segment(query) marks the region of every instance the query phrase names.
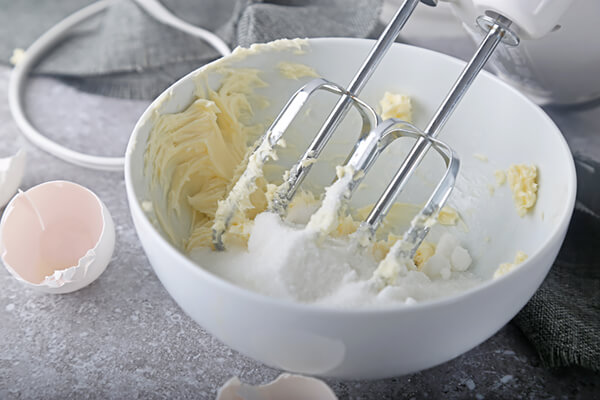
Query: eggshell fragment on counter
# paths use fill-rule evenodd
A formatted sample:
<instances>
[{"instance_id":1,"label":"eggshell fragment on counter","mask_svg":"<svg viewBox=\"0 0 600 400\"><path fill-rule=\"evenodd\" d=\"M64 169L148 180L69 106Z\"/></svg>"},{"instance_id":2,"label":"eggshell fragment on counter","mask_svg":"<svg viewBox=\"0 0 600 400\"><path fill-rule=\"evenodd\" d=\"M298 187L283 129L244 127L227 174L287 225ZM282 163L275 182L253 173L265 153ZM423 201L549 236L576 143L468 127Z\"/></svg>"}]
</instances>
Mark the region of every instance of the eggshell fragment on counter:
<instances>
[{"instance_id":1,"label":"eggshell fragment on counter","mask_svg":"<svg viewBox=\"0 0 600 400\"><path fill-rule=\"evenodd\" d=\"M15 155L4 158L0 158L0 208L7 204L17 191L24 175L26 159L26 152L21 148Z\"/></svg>"},{"instance_id":2,"label":"eggshell fragment on counter","mask_svg":"<svg viewBox=\"0 0 600 400\"><path fill-rule=\"evenodd\" d=\"M111 259L115 243L115 234L114 223L108 210L99 198L87 188L68 181L51 181L36 186L25 192L20 191L8 204L0 221L0 258L7 269L16 279L31 287L50 293L67 293L80 289L94 281L105 269Z\"/></svg>"},{"instance_id":3,"label":"eggshell fragment on counter","mask_svg":"<svg viewBox=\"0 0 600 400\"><path fill-rule=\"evenodd\" d=\"M337 400L337 396L333 392L329 386L319 379L297 375L284 373L279 376L273 381L264 385L255 386L243 383L236 377L231 378L219 389L216 400L302 400L306 399L325 400Z\"/></svg>"}]
</instances>

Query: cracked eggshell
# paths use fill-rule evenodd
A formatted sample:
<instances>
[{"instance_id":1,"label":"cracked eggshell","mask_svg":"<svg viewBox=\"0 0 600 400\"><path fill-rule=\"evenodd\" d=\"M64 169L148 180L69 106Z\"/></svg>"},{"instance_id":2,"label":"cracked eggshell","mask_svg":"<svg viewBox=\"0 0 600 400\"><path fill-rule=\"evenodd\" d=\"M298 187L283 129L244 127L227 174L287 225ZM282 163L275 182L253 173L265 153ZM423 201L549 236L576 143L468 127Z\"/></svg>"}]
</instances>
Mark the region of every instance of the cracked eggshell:
<instances>
[{"instance_id":1,"label":"cracked eggshell","mask_svg":"<svg viewBox=\"0 0 600 400\"><path fill-rule=\"evenodd\" d=\"M114 224L108 209L96 195L87 188L68 181L51 181L36 186L25 192L19 192L10 202L4 212L0 221L0 258L7 269L16 279L31 287L47 293L68 293L82 288L94 281L105 269L111 259L115 243L115 233Z\"/></svg>"},{"instance_id":2,"label":"cracked eggshell","mask_svg":"<svg viewBox=\"0 0 600 400\"><path fill-rule=\"evenodd\" d=\"M297 375L284 373L279 376L273 381L264 385L255 386L243 383L236 377L231 378L218 391L216 400L302 400L306 399L325 400L337 400L337 398L329 386L319 379Z\"/></svg>"},{"instance_id":3,"label":"cracked eggshell","mask_svg":"<svg viewBox=\"0 0 600 400\"><path fill-rule=\"evenodd\" d=\"M16 192L21 182L25 172L26 154L24 149L20 149L14 156L4 158L0 158L0 208L7 204Z\"/></svg>"}]
</instances>

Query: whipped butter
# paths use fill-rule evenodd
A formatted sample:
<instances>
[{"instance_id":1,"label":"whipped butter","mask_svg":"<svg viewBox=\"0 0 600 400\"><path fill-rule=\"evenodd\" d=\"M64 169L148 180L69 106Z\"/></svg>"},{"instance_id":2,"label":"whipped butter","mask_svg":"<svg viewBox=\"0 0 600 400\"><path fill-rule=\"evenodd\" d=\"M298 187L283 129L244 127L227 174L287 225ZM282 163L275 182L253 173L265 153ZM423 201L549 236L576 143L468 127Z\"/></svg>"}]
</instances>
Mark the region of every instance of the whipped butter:
<instances>
[{"instance_id":1,"label":"whipped butter","mask_svg":"<svg viewBox=\"0 0 600 400\"><path fill-rule=\"evenodd\" d=\"M510 166L507 172L507 179L513 195L513 198L518 215L522 217L535 206L537 198L537 191L538 187L537 180L537 169L535 165L517 164Z\"/></svg>"},{"instance_id":2,"label":"whipped butter","mask_svg":"<svg viewBox=\"0 0 600 400\"><path fill-rule=\"evenodd\" d=\"M395 118L410 122L412 119L412 105L410 97L402 94L391 93L386 91L379 103L381 111L381 117L383 121L389 118Z\"/></svg>"},{"instance_id":3,"label":"whipped butter","mask_svg":"<svg viewBox=\"0 0 600 400\"><path fill-rule=\"evenodd\" d=\"M515 260L511 263L504 263L500 264L496 271L494 273L493 278L496 279L503 276L508 273L512 271L520 264L525 261L529 257L523 251L519 251L516 253Z\"/></svg>"},{"instance_id":4,"label":"whipped butter","mask_svg":"<svg viewBox=\"0 0 600 400\"><path fill-rule=\"evenodd\" d=\"M286 77L285 78L297 80L301 78L308 77L312 77L317 78L321 76L316 72L314 68L303 64L298 63L284 62L277 63L277 67L282 76Z\"/></svg>"},{"instance_id":5,"label":"whipped butter","mask_svg":"<svg viewBox=\"0 0 600 400\"><path fill-rule=\"evenodd\" d=\"M266 86L259 76L259 71L252 69L225 69L223 83L217 91L207 90L207 98L198 98L185 110L179 113L159 115L150 134L145 154L146 171L152 178L152 187L161 189L167 204L167 214L155 207L155 211L159 224L174 244L187 251L199 246L209 246L211 242L211 229L217 210L217 202L231 190L232 184L241 175L248 152L248 146L264 131L264 126L249 124L253 111L251 103L254 88ZM258 180L248 194L248 201L240 219L251 218L266 208L267 201L264 192L266 185L262 180ZM172 218L180 220L191 219L188 236L177 235L168 221ZM233 241L242 241L234 231L229 234Z\"/></svg>"}]
</instances>

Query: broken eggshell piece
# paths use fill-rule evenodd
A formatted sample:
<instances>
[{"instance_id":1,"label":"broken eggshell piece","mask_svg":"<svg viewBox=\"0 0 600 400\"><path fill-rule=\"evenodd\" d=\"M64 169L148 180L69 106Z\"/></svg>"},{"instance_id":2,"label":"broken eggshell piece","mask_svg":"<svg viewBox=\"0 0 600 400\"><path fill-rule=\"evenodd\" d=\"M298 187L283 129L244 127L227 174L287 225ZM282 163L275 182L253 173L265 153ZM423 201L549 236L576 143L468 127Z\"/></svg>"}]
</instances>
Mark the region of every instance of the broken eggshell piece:
<instances>
[{"instance_id":1,"label":"broken eggshell piece","mask_svg":"<svg viewBox=\"0 0 600 400\"><path fill-rule=\"evenodd\" d=\"M333 392L329 386L319 379L298 375L285 373L280 375L273 381L264 385L255 386L243 383L236 377L230 379L219 389L216 400L302 400L306 399L325 400L337 400L337 396Z\"/></svg>"},{"instance_id":2,"label":"broken eggshell piece","mask_svg":"<svg viewBox=\"0 0 600 400\"><path fill-rule=\"evenodd\" d=\"M107 208L95 194L83 186L67 181L51 181L36 186L25 192L19 192L10 202L6 208L0 222L0 258L9 272L17 279L32 287L48 293L68 293L82 288L92 282L104 271L110 260L114 249L115 237L114 223Z\"/></svg>"},{"instance_id":3,"label":"broken eggshell piece","mask_svg":"<svg viewBox=\"0 0 600 400\"><path fill-rule=\"evenodd\" d=\"M7 204L16 192L21 182L25 172L26 154L24 149L20 149L16 154L10 157L0 158L0 208Z\"/></svg>"}]
</instances>

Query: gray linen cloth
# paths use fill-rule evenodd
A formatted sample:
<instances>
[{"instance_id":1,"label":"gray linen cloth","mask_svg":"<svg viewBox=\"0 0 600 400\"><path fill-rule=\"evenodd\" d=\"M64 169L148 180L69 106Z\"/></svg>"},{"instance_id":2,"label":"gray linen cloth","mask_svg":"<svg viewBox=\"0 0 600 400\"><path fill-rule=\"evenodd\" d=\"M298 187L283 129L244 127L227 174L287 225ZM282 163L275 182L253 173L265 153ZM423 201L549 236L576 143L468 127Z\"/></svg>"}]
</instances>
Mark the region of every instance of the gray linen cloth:
<instances>
[{"instance_id":1,"label":"gray linen cloth","mask_svg":"<svg viewBox=\"0 0 600 400\"><path fill-rule=\"evenodd\" d=\"M114 1L106 12L78 26L64 43L58 46L43 59L35 72L56 76L83 90L118 97L145 99L153 99L179 77L220 56L217 52L202 40L162 24L151 17L133 1ZM176 15L186 21L214 32L232 47L284 38L330 36L365 37L377 26L382 0L282 0L278 1L226 0L163 0L163 4ZM35 0L0 0L0 48L0 60L7 63L14 48L25 48L38 36L69 13L92 2L88 0L41 1Z\"/></svg>"},{"instance_id":2,"label":"gray linen cloth","mask_svg":"<svg viewBox=\"0 0 600 400\"><path fill-rule=\"evenodd\" d=\"M218 56L217 52L201 40L156 22L132 1L116 1L105 13L75 29L69 39L55 49L37 67L36 72L60 78L86 91L120 97L152 99L178 78ZM596 188L599 176L594 171L600 171L600 162L577 159L579 182L578 199L588 210L577 209L563 248L553 268L540 289L514 320L537 349L544 364L550 367L577 365L600 371L600 258L597 249L597 241L600 236L600 200ZM166 7L189 22L215 32L233 47L282 38L330 36L366 37L376 28L382 0L295 0L247 1L206 0L195 2L191 0L162 0ZM14 48L25 48L37 37L65 16L92 1L86 0L41 1L37 0L0 0L0 62L7 63Z\"/></svg>"}]
</instances>

